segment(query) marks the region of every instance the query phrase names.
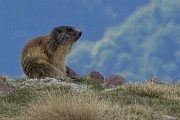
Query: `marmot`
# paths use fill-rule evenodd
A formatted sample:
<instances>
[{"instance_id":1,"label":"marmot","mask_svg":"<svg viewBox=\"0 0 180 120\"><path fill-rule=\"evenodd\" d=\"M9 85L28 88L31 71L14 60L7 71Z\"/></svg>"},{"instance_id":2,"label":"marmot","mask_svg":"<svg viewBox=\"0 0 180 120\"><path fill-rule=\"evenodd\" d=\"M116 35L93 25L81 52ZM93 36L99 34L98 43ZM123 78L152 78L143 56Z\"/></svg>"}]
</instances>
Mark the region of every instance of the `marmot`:
<instances>
[{"instance_id":1,"label":"marmot","mask_svg":"<svg viewBox=\"0 0 180 120\"><path fill-rule=\"evenodd\" d=\"M66 55L70 52L72 46L80 37L82 33L81 31L75 28L68 26L58 26L60 27L55 27L51 32L46 35L36 37L29 41L27 43L24 47L22 51L20 63L24 72L27 76L29 78L36 78L38 79L50 77L51 78L61 79L62 80L67 79L66 70L65 59Z\"/></svg>"}]
</instances>

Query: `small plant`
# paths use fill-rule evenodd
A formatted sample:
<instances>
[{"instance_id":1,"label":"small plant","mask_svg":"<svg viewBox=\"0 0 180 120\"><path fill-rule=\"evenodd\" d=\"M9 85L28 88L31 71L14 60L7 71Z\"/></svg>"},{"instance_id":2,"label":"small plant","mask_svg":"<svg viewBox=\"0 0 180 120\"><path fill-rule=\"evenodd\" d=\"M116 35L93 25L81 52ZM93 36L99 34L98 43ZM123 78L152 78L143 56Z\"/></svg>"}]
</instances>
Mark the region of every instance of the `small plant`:
<instances>
[{"instance_id":1,"label":"small plant","mask_svg":"<svg viewBox=\"0 0 180 120\"><path fill-rule=\"evenodd\" d=\"M74 82L78 84L84 84L89 86L89 88L97 91L102 91L104 89L99 80L92 79L90 76L87 76L83 77L79 77L75 78Z\"/></svg>"}]
</instances>

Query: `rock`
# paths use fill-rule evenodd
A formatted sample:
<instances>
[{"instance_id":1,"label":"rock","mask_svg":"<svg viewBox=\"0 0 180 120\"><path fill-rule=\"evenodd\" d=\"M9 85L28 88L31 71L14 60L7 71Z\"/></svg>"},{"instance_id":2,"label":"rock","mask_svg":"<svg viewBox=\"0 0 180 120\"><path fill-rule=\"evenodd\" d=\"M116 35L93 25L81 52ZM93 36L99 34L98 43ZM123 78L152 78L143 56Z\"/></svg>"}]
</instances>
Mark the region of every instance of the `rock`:
<instances>
[{"instance_id":1,"label":"rock","mask_svg":"<svg viewBox=\"0 0 180 120\"><path fill-rule=\"evenodd\" d=\"M11 85L8 85L8 83L6 81L7 78L2 76L0 76L0 93L6 94L10 94L13 90L14 89L9 86Z\"/></svg>"},{"instance_id":2,"label":"rock","mask_svg":"<svg viewBox=\"0 0 180 120\"><path fill-rule=\"evenodd\" d=\"M126 82L124 78L122 76L118 75L111 75L104 84L105 88L113 88Z\"/></svg>"},{"instance_id":3,"label":"rock","mask_svg":"<svg viewBox=\"0 0 180 120\"><path fill-rule=\"evenodd\" d=\"M47 85L65 85L70 86L73 90L74 91L78 92L82 89L88 88L86 87L88 86L79 85L74 83L64 82L64 81L53 78L47 78L43 79L30 79L26 81L25 80L24 87L33 85L34 84L38 84L36 83Z\"/></svg>"},{"instance_id":4,"label":"rock","mask_svg":"<svg viewBox=\"0 0 180 120\"><path fill-rule=\"evenodd\" d=\"M49 85L53 84L58 85L64 85L71 86L74 91L79 91L81 88L81 86L77 84L73 83L64 82L60 80L58 80L54 78L53 77L54 80L50 82L48 82L44 83ZM45 80L46 81L45 78L44 80L40 80L40 82L44 81Z\"/></svg>"},{"instance_id":5,"label":"rock","mask_svg":"<svg viewBox=\"0 0 180 120\"><path fill-rule=\"evenodd\" d=\"M105 78L101 73L96 71L92 71L89 75L92 79L95 79L100 81L100 83L104 83L105 79Z\"/></svg>"},{"instance_id":6,"label":"rock","mask_svg":"<svg viewBox=\"0 0 180 120\"><path fill-rule=\"evenodd\" d=\"M169 120L176 120L176 118L172 116L166 115L161 116L164 118L162 119Z\"/></svg>"},{"instance_id":7,"label":"rock","mask_svg":"<svg viewBox=\"0 0 180 120\"><path fill-rule=\"evenodd\" d=\"M165 84L161 82L160 82L158 78L156 77L158 76L152 76L151 79L148 80L147 83L154 84Z\"/></svg>"},{"instance_id":8,"label":"rock","mask_svg":"<svg viewBox=\"0 0 180 120\"><path fill-rule=\"evenodd\" d=\"M62 82L62 80L58 80L54 78L46 78L44 79L40 79L39 82L41 83L45 83L46 85L46 83L50 84L53 83L57 84L61 82Z\"/></svg>"},{"instance_id":9,"label":"rock","mask_svg":"<svg viewBox=\"0 0 180 120\"><path fill-rule=\"evenodd\" d=\"M73 78L78 77L80 76L75 72L75 71L70 68L71 67L66 66L66 73L67 77Z\"/></svg>"}]
</instances>

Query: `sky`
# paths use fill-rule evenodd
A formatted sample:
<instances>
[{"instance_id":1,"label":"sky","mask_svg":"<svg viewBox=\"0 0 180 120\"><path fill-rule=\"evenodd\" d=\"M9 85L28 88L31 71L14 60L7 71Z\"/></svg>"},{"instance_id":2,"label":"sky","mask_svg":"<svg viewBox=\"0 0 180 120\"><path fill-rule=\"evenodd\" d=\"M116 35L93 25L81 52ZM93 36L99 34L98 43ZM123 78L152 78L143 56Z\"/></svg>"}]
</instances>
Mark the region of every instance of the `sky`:
<instances>
[{"instance_id":1,"label":"sky","mask_svg":"<svg viewBox=\"0 0 180 120\"><path fill-rule=\"evenodd\" d=\"M145 81L155 75L161 80L173 82L176 81L180 81L180 13L179 15L180 7L180 0L25 0L18 0L14 1L8 0L0 0L0 74L15 77L23 76L23 72L19 63L21 51L27 41L37 36L47 34L55 27L63 25L73 26L81 30L83 34L80 39L76 42L66 60L67 65L69 66L82 76L92 71L99 71L107 77L113 74L118 74L123 76L126 80L135 81Z\"/></svg>"}]
</instances>

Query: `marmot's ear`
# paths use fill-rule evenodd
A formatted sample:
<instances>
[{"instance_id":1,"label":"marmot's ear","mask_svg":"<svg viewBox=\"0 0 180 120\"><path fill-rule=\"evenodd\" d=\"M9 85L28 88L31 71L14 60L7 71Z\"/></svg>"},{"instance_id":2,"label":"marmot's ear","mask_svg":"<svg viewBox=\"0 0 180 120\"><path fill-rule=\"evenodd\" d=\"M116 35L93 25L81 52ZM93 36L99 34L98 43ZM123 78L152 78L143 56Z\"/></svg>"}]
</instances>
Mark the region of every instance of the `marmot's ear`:
<instances>
[{"instance_id":1,"label":"marmot's ear","mask_svg":"<svg viewBox=\"0 0 180 120\"><path fill-rule=\"evenodd\" d=\"M58 27L56 27L56 31L58 34L63 32L63 30Z\"/></svg>"},{"instance_id":2,"label":"marmot's ear","mask_svg":"<svg viewBox=\"0 0 180 120\"><path fill-rule=\"evenodd\" d=\"M55 28L51 31L50 36L51 34L51 39L55 39L56 37L56 28Z\"/></svg>"},{"instance_id":3,"label":"marmot's ear","mask_svg":"<svg viewBox=\"0 0 180 120\"><path fill-rule=\"evenodd\" d=\"M59 32L57 27L55 27L51 32L51 38L53 39L57 39L57 36Z\"/></svg>"}]
</instances>

